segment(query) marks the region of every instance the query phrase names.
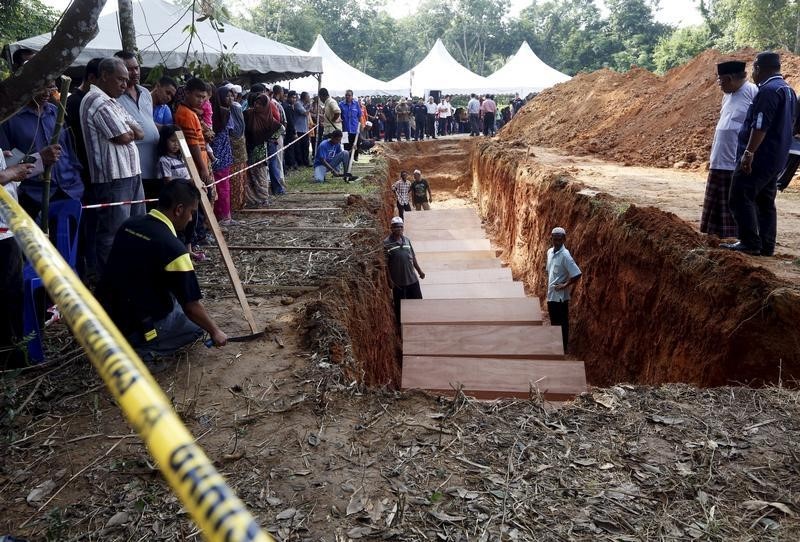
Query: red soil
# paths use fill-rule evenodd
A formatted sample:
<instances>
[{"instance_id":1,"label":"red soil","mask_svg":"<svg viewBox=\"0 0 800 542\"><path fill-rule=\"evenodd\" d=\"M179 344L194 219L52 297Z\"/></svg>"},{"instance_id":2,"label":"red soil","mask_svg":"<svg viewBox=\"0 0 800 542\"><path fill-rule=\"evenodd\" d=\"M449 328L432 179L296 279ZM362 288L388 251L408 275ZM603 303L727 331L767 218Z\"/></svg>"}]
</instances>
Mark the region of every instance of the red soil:
<instances>
[{"instance_id":1,"label":"red soil","mask_svg":"<svg viewBox=\"0 0 800 542\"><path fill-rule=\"evenodd\" d=\"M723 60L736 59L751 62L756 50L746 49L730 55L708 50L684 65L671 70L664 76L658 76L643 69L634 69L626 73L618 73L607 69L581 74L569 81L542 92L524 108L500 134L500 142L514 146L537 145L562 148L576 154L592 153L627 164L669 167L704 168L707 162L722 95L716 83L716 63ZM783 71L791 85L800 84L800 56L782 53Z\"/></svg>"}]
</instances>

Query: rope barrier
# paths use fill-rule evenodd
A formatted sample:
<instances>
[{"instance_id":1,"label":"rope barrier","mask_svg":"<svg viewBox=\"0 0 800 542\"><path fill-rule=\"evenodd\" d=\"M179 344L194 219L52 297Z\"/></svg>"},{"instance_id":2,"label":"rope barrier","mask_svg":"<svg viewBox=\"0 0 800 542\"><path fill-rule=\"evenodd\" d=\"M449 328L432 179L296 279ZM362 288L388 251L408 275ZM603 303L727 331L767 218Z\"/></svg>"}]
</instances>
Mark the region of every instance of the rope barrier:
<instances>
[{"instance_id":1,"label":"rope barrier","mask_svg":"<svg viewBox=\"0 0 800 542\"><path fill-rule=\"evenodd\" d=\"M315 129L311 129L306 132L279 150L263 159L238 171L220 179L216 180L212 183L205 185L209 188L217 185L251 169L261 165L265 163L299 141L303 137L313 132ZM83 204L82 209L97 209L125 205L131 205L135 204L157 202L158 198L153 199L131 200L118 202L84 205Z\"/></svg>"},{"instance_id":2,"label":"rope barrier","mask_svg":"<svg viewBox=\"0 0 800 542\"><path fill-rule=\"evenodd\" d=\"M0 216L15 234L15 239L41 279L46 289L119 406L128 422L141 437L165 478L208 541L217 542L269 542L274 540L262 531L251 514L218 472L172 408L170 402L135 352L101 307L31 218L5 190L0 190Z\"/></svg>"}]
</instances>

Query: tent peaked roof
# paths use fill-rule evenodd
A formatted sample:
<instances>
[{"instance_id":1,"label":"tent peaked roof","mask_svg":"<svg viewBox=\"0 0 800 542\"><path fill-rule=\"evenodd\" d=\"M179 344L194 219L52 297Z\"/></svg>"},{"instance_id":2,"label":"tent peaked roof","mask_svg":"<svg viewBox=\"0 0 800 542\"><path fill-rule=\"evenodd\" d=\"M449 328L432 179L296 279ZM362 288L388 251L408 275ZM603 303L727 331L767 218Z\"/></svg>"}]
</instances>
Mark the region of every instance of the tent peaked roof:
<instances>
[{"instance_id":1,"label":"tent peaked roof","mask_svg":"<svg viewBox=\"0 0 800 542\"><path fill-rule=\"evenodd\" d=\"M333 51L321 35L317 35L316 40L309 51L310 55L322 57L322 79L321 86L327 89L331 96L344 96L346 90L352 90L356 96L381 95L393 95L402 93L402 87L391 89L385 82L372 77L348 64ZM287 82L283 85L300 92L304 91L316 93L318 86L317 78L311 77L306 77L293 81Z\"/></svg>"},{"instance_id":2,"label":"tent peaked roof","mask_svg":"<svg viewBox=\"0 0 800 542\"><path fill-rule=\"evenodd\" d=\"M539 92L556 84L569 80L570 77L546 64L534 53L526 40L520 47L516 54L510 57L505 65L487 78L489 85L496 92L506 91L511 92L518 92L523 95L533 92Z\"/></svg>"},{"instance_id":3,"label":"tent peaked roof","mask_svg":"<svg viewBox=\"0 0 800 542\"><path fill-rule=\"evenodd\" d=\"M400 75L386 84L392 87L400 87L406 89L406 93L410 89L413 96L423 96L426 91L439 90L445 93L455 94L485 91L488 87L486 78L474 73L457 62L447 50L441 39L437 39L433 47L423 60L412 69Z\"/></svg>"},{"instance_id":4,"label":"tent peaked roof","mask_svg":"<svg viewBox=\"0 0 800 542\"><path fill-rule=\"evenodd\" d=\"M137 32L136 41L141 57L143 67L150 68L160 64L165 65L169 69L178 69L195 60L215 66L223 53L232 53L242 73L260 74L267 75L271 79L288 78L322 72L321 59L300 50L238 28L229 23L225 23L223 32L218 32L212 25L212 20L197 21L202 15L192 12L192 7L183 7L161 0L133 0L134 23ZM121 49L121 42L117 11L100 16L98 20L99 34L89 43L72 66L84 66L92 58L112 55ZM43 34L10 45L11 52L22 46L39 51L50 39L50 34ZM191 36L188 29L194 24L195 34Z\"/></svg>"}]
</instances>

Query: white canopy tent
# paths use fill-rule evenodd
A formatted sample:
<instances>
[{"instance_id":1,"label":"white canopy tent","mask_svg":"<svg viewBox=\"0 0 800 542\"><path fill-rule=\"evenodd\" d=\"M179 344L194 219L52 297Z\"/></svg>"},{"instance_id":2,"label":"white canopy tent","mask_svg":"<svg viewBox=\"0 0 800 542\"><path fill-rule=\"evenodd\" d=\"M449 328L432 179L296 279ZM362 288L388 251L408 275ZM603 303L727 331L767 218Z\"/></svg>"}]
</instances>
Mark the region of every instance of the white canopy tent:
<instances>
[{"instance_id":1,"label":"white canopy tent","mask_svg":"<svg viewBox=\"0 0 800 542\"><path fill-rule=\"evenodd\" d=\"M427 91L438 90L446 94L464 94L474 92L484 92L489 90L486 78L474 73L457 62L449 53L440 39L437 40L431 50L422 61L410 70L389 81L386 85L391 88L399 87L404 89L403 95L408 95L410 90L412 96L424 96Z\"/></svg>"},{"instance_id":2,"label":"white canopy tent","mask_svg":"<svg viewBox=\"0 0 800 542\"><path fill-rule=\"evenodd\" d=\"M351 66L337 55L329 46L321 35L318 35L308 54L321 57L322 61L322 81L321 86L327 89L331 96L344 96L346 90L352 90L355 96L398 95L403 92L402 87L392 89L384 82L370 76ZM316 77L311 76L291 81L283 82L282 86L298 92L306 91L315 95L318 89L318 81Z\"/></svg>"},{"instance_id":3,"label":"white canopy tent","mask_svg":"<svg viewBox=\"0 0 800 542\"><path fill-rule=\"evenodd\" d=\"M270 80L287 79L322 72L322 62L320 58L289 46L243 30L228 23L224 24L224 32L217 32L210 20L198 21L201 15L193 12L191 7L181 7L162 0L133 0L134 22L137 34L136 38L137 46L141 55L142 67L147 68L163 65L169 70L179 69L194 60L216 66L223 52L233 54L242 74L260 74ZM92 58L110 56L121 49L121 42L117 11L100 16L98 20L99 34L84 48L72 67L85 66ZM9 46L9 55L19 48L39 50L50 40L50 34L43 34L14 43ZM185 29L193 24L195 29L194 36Z\"/></svg>"},{"instance_id":4,"label":"white canopy tent","mask_svg":"<svg viewBox=\"0 0 800 542\"><path fill-rule=\"evenodd\" d=\"M556 84L570 80L569 76L551 67L538 58L525 40L520 47L517 53L510 57L504 66L486 78L488 87L492 92L501 93L519 93L524 96L532 92L539 92Z\"/></svg>"}]
</instances>

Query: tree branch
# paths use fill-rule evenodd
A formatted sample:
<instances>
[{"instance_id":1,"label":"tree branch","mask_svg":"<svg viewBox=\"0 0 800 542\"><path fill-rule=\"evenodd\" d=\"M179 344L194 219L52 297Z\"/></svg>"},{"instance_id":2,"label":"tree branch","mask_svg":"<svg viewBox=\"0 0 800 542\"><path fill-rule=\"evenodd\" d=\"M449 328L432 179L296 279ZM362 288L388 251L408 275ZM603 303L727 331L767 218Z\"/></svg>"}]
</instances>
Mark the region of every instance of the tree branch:
<instances>
[{"instance_id":1,"label":"tree branch","mask_svg":"<svg viewBox=\"0 0 800 542\"><path fill-rule=\"evenodd\" d=\"M0 82L0 122L4 121L29 102L34 95L44 89L47 81L56 79L69 67L82 51L88 42L98 34L97 20L107 0L75 0L65 13L52 38L37 54L12 76Z\"/></svg>"}]
</instances>

